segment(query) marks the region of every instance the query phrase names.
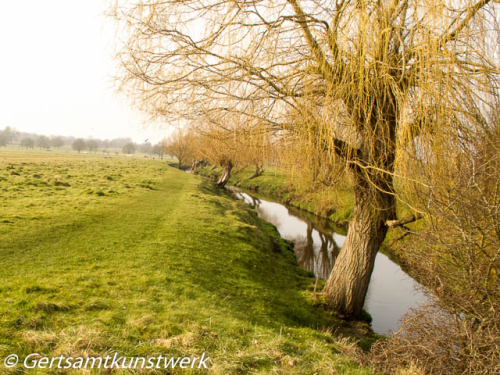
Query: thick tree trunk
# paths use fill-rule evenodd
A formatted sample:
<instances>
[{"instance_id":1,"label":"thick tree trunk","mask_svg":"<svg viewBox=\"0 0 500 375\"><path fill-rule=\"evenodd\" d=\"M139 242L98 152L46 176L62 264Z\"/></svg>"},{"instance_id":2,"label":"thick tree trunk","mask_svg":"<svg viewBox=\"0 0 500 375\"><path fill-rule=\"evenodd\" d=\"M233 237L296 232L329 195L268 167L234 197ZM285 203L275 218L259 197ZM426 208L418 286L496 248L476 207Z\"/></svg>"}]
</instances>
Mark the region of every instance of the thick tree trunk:
<instances>
[{"instance_id":1,"label":"thick tree trunk","mask_svg":"<svg viewBox=\"0 0 500 375\"><path fill-rule=\"evenodd\" d=\"M256 170L254 174L249 178L249 180L253 179L262 175L264 171L263 166L262 166L258 164L256 166Z\"/></svg>"},{"instance_id":2,"label":"thick tree trunk","mask_svg":"<svg viewBox=\"0 0 500 375\"><path fill-rule=\"evenodd\" d=\"M193 160L190 171L191 173L195 173L197 168L201 165L203 165L205 164L203 160Z\"/></svg>"},{"instance_id":3,"label":"thick tree trunk","mask_svg":"<svg viewBox=\"0 0 500 375\"><path fill-rule=\"evenodd\" d=\"M361 314L378 250L384 240L388 229L386 221L395 218L395 202L394 195L383 192L372 184L361 171L356 171L356 183L354 194L354 201L353 216L350 222L347 238L337 258L324 290L329 306L345 317L356 318ZM391 187L393 181L388 181Z\"/></svg>"},{"instance_id":4,"label":"thick tree trunk","mask_svg":"<svg viewBox=\"0 0 500 375\"><path fill-rule=\"evenodd\" d=\"M346 158L354 174L354 198L353 215L350 223L347 237L326 283L324 290L328 306L348 318L359 318L364 304L377 253L385 238L388 228L387 221L396 219L393 179L394 165L396 153L396 133L399 110L397 106L396 96L389 87L375 86L370 106L359 107L356 100L347 102L351 118L356 126L360 142L360 147L351 146L340 140L335 140L334 144L336 153Z\"/></svg>"},{"instance_id":5,"label":"thick tree trunk","mask_svg":"<svg viewBox=\"0 0 500 375\"><path fill-rule=\"evenodd\" d=\"M233 167L233 165L231 161L229 161L222 164L222 173L217 183L218 186L223 188L226 185L230 178L230 174Z\"/></svg>"},{"instance_id":6,"label":"thick tree trunk","mask_svg":"<svg viewBox=\"0 0 500 375\"><path fill-rule=\"evenodd\" d=\"M199 164L199 161L197 160L193 160L192 165L191 163L190 173L194 173L197 168Z\"/></svg>"}]
</instances>

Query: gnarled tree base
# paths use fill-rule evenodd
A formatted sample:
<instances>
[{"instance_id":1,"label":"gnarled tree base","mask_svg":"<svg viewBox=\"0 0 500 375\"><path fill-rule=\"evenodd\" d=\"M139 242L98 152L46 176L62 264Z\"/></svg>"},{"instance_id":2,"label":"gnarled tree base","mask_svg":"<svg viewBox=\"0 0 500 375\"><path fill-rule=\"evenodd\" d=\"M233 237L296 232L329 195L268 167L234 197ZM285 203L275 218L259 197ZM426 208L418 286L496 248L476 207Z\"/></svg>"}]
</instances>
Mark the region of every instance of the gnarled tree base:
<instances>
[{"instance_id":1,"label":"gnarled tree base","mask_svg":"<svg viewBox=\"0 0 500 375\"><path fill-rule=\"evenodd\" d=\"M395 212L395 205L394 196L383 192L377 189L368 182L358 179L358 184L355 188L355 198L353 214L349 227L347 238L336 260L329 278L326 283L324 290L328 306L347 318L360 318L362 311L377 253L385 238L388 228L385 222L394 218Z\"/></svg>"},{"instance_id":2,"label":"gnarled tree base","mask_svg":"<svg viewBox=\"0 0 500 375\"><path fill-rule=\"evenodd\" d=\"M220 177L217 182L217 186L224 188L229 180L230 179L231 171L233 167L232 161L228 161L222 165L222 173Z\"/></svg>"}]
</instances>

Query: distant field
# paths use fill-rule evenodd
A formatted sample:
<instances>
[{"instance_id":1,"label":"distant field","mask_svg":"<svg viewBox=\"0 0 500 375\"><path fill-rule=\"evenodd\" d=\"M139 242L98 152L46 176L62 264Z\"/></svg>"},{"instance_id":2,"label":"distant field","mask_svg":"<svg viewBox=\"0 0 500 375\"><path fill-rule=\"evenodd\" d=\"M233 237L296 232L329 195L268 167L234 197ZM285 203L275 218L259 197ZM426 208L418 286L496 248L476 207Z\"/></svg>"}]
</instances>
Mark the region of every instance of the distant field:
<instances>
[{"instance_id":1,"label":"distant field","mask_svg":"<svg viewBox=\"0 0 500 375\"><path fill-rule=\"evenodd\" d=\"M22 231L19 235L24 235L27 229L33 226L47 226L46 220L59 220L63 217L75 219L80 212L91 211L99 206L108 205L113 202L129 199L131 195L137 195L148 189L152 189L154 184L162 179L165 166L159 162L124 158L109 158L91 155L66 155L59 153L35 152L1 151L0 152L0 221L9 226L3 227L0 233L6 232L15 237L18 228ZM42 218L44 222L38 223Z\"/></svg>"},{"instance_id":2,"label":"distant field","mask_svg":"<svg viewBox=\"0 0 500 375\"><path fill-rule=\"evenodd\" d=\"M314 279L297 267L293 253L277 235L273 227L260 221L250 209L200 178L174 169L157 160L58 153L7 151L0 151L0 324L0 360L13 352L22 357L35 352L51 356L103 356L112 353L129 356L179 355L184 356L207 354L211 359L212 374L303 374L372 373L359 367L340 353L349 346L331 334L335 329L357 333L356 327L347 328L312 301ZM172 373L192 374L198 370L176 370ZM14 368L11 372L24 373L24 369ZM47 369L35 373L54 373ZM0 365L0 373L8 371Z\"/></svg>"},{"instance_id":3,"label":"distant field","mask_svg":"<svg viewBox=\"0 0 500 375\"><path fill-rule=\"evenodd\" d=\"M38 157L43 157L47 155L59 155L63 154L67 156L73 155L92 156L98 156L127 157L127 155L123 153L121 149L117 148L108 148L106 153L101 149L91 152L87 150L84 150L79 153L69 145L65 145L59 148L42 149L38 147L31 149L27 149L15 143L12 143L0 149L3 154L11 152L11 156L15 158L14 154L27 156L30 155ZM145 158L158 159L158 155L150 154L146 154L139 152L135 152L133 155L134 158Z\"/></svg>"}]
</instances>

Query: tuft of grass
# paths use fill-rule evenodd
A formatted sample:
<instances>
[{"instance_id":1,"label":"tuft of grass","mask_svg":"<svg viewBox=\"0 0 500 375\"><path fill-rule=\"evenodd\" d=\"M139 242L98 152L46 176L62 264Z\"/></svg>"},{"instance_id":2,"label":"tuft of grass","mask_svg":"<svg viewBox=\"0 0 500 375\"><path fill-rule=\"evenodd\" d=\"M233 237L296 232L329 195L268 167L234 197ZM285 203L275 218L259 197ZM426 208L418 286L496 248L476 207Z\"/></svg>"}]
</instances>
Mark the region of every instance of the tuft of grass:
<instances>
[{"instance_id":1,"label":"tuft of grass","mask_svg":"<svg viewBox=\"0 0 500 375\"><path fill-rule=\"evenodd\" d=\"M57 180L56 179L53 183L54 186L59 186L70 187L71 185L69 183Z\"/></svg>"}]
</instances>

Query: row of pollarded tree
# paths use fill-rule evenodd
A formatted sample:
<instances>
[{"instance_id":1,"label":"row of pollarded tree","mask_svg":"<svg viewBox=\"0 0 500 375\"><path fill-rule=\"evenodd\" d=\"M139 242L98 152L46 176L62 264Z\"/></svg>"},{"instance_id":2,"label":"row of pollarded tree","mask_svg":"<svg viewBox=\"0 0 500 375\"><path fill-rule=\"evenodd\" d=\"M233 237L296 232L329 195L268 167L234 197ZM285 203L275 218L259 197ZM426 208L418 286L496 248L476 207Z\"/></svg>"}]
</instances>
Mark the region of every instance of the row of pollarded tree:
<instances>
[{"instance_id":1,"label":"row of pollarded tree","mask_svg":"<svg viewBox=\"0 0 500 375\"><path fill-rule=\"evenodd\" d=\"M276 0L249 1L211 0L202 2L191 0L132 1L114 14L126 31L127 39L120 54L121 71L118 77L136 102L154 115L190 123L199 128L200 121L246 139L247 124L255 124L286 145L288 139L297 139L304 158L319 156L327 172L341 166L353 179L354 208L347 238L324 289L328 306L346 317L360 317L377 253L390 226L404 226L406 221L396 215L396 202L404 202L417 213L431 215L426 204L415 204L412 199L413 191L432 191L434 186L422 176L431 176L434 183L442 166L451 166L466 155L471 160L477 160L476 140L486 137L498 126L498 99L500 86L498 0L445 0L427 1L393 0L370 1ZM499 264L493 262L488 273L492 285L498 285ZM232 131L235 120L223 121L232 113L238 124L245 124L242 131Z\"/></svg>"},{"instance_id":2,"label":"row of pollarded tree","mask_svg":"<svg viewBox=\"0 0 500 375\"><path fill-rule=\"evenodd\" d=\"M226 112L216 119L205 117L192 124L189 130L177 130L168 138L163 141L164 152L177 157L179 169L182 164L191 166L191 171L195 172L199 165L208 164L222 168L217 183L218 187L225 187L230 178L233 168L242 169L252 166L256 169L250 179L260 176L264 171L263 165L270 162L271 158L272 141L268 134L257 124L252 124L248 121L242 121L241 117Z\"/></svg>"}]
</instances>

